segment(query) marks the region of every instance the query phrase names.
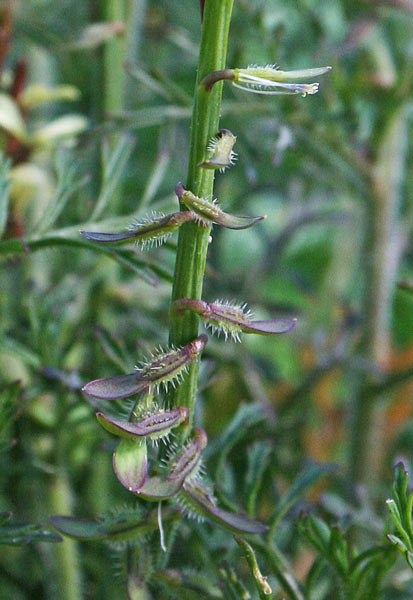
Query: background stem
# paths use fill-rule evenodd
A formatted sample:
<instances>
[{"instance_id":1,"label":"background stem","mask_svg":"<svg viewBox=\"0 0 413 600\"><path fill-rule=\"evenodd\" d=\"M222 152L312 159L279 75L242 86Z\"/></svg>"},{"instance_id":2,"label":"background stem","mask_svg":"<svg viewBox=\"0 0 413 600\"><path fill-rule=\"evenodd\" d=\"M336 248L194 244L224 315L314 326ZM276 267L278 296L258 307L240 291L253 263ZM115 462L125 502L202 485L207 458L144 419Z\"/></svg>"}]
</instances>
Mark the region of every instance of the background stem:
<instances>
[{"instance_id":1,"label":"background stem","mask_svg":"<svg viewBox=\"0 0 413 600\"><path fill-rule=\"evenodd\" d=\"M373 365L384 370L388 367L391 348L391 317L393 296L397 271L403 244L403 239L400 223L401 185L406 156L406 109L402 105L398 110L391 114L385 123L376 161L372 171L371 194L367 201L365 217L365 238L363 258L366 276L362 313L363 328L360 349L362 356ZM355 483L363 483L372 486L377 479L381 469L385 452L383 441L383 421L385 406L383 399L368 393L371 385L377 384L377 377L369 372L361 374L358 379L354 396L353 423L351 430L350 475Z\"/></svg>"},{"instance_id":2,"label":"background stem","mask_svg":"<svg viewBox=\"0 0 413 600\"><path fill-rule=\"evenodd\" d=\"M223 82L218 82L208 93L199 83L208 73L223 69L225 65L228 36L233 0L205 0L199 60L191 129L191 142L186 187L196 195L211 198L213 193L214 171L197 167L198 163L204 159L208 142L218 131ZM180 228L179 233L172 296L172 300L183 298L201 299L202 288L210 230L189 222ZM170 335L170 343L176 345L184 345L196 337L198 333L198 317L187 310L182 316L171 316ZM199 363L190 364L189 374L184 381L172 395L173 404L189 407L189 430L192 424L194 404L196 395ZM181 206L181 210L185 210L185 206Z\"/></svg>"}]
</instances>

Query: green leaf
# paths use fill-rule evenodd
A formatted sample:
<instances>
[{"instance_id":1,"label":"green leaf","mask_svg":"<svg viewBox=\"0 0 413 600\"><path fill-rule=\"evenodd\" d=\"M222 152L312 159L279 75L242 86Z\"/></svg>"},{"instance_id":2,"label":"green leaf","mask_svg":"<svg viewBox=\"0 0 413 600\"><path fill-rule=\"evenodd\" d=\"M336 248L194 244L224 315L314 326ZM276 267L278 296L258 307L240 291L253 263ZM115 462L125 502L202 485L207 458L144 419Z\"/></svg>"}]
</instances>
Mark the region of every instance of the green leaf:
<instances>
[{"instance_id":1,"label":"green leaf","mask_svg":"<svg viewBox=\"0 0 413 600\"><path fill-rule=\"evenodd\" d=\"M29 251L35 251L58 246L64 246L89 250L106 255L117 262L131 270L149 284L155 286L159 283L155 273L167 281L171 281L172 277L170 273L163 268L149 262L138 259L132 250L115 249L109 248L84 240L51 235L27 240L13 239L0 242L0 254L9 255L18 254L25 254Z\"/></svg>"},{"instance_id":2,"label":"green leaf","mask_svg":"<svg viewBox=\"0 0 413 600\"><path fill-rule=\"evenodd\" d=\"M1 527L10 520L13 514L11 511L5 511L0 513L0 527Z\"/></svg>"},{"instance_id":3,"label":"green leaf","mask_svg":"<svg viewBox=\"0 0 413 600\"><path fill-rule=\"evenodd\" d=\"M122 136L110 156L104 155L103 176L103 183L101 191L91 216L92 220L97 219L105 212L112 196L123 177L126 166L135 145L135 139L128 133ZM103 143L108 144L107 140Z\"/></svg>"},{"instance_id":4,"label":"green leaf","mask_svg":"<svg viewBox=\"0 0 413 600\"><path fill-rule=\"evenodd\" d=\"M97 327L95 330L95 334L104 353L115 366L125 373L127 373L130 365L132 361L128 355L122 339L117 338L117 337L103 327Z\"/></svg>"},{"instance_id":5,"label":"green leaf","mask_svg":"<svg viewBox=\"0 0 413 600\"><path fill-rule=\"evenodd\" d=\"M218 439L214 440L209 444L205 453L208 459L211 456L218 456L216 471L216 477L219 478L219 473L222 471L227 455L240 439L245 436L249 428L253 427L264 419L264 414L262 405L256 404L242 404L239 408L228 426Z\"/></svg>"},{"instance_id":6,"label":"green leaf","mask_svg":"<svg viewBox=\"0 0 413 600\"><path fill-rule=\"evenodd\" d=\"M398 508L395 501L391 499L386 501L386 506L389 513L397 529L403 528L402 527L401 516Z\"/></svg>"},{"instance_id":7,"label":"green leaf","mask_svg":"<svg viewBox=\"0 0 413 600\"><path fill-rule=\"evenodd\" d=\"M101 540L124 541L135 539L158 529L158 524L157 511L153 511L143 517L141 512L137 508L133 512L129 511L122 511L116 514L103 515L100 520L95 520L83 519L70 516L54 516L50 518L51 524L62 534L71 538L83 541ZM169 510L163 512L163 520L175 519L179 516L177 512Z\"/></svg>"},{"instance_id":8,"label":"green leaf","mask_svg":"<svg viewBox=\"0 0 413 600\"><path fill-rule=\"evenodd\" d=\"M264 473L269 464L272 450L271 445L265 442L258 441L248 449L248 466L245 481L247 500L248 515L253 515L255 512L255 506L258 492L262 483Z\"/></svg>"},{"instance_id":9,"label":"green leaf","mask_svg":"<svg viewBox=\"0 0 413 600\"><path fill-rule=\"evenodd\" d=\"M17 410L17 404L16 400L20 391L20 382L18 381L1 387L0 390L0 452L8 450L11 444L11 425ZM0 513L6 515L10 513Z\"/></svg>"},{"instance_id":10,"label":"green leaf","mask_svg":"<svg viewBox=\"0 0 413 600\"><path fill-rule=\"evenodd\" d=\"M280 499L272 514L270 521L273 532L280 520L293 504L297 500L302 496L305 491L319 480L320 478L329 474L336 468L334 465L328 464L320 465L314 464L303 468L305 469L298 475L285 494Z\"/></svg>"},{"instance_id":11,"label":"green leaf","mask_svg":"<svg viewBox=\"0 0 413 600\"><path fill-rule=\"evenodd\" d=\"M56 164L58 175L58 184L56 193L47 206L35 229L38 234L46 232L53 226L64 209L68 201L78 190L86 185L89 181L89 176L79 177L78 165L74 161L73 154L66 150L62 150L57 153Z\"/></svg>"},{"instance_id":12,"label":"green leaf","mask_svg":"<svg viewBox=\"0 0 413 600\"><path fill-rule=\"evenodd\" d=\"M272 590L267 581L267 578L262 575L258 565L257 559L254 551L250 544L249 544L243 539L236 535L235 534L234 538L237 543L243 551L245 557L249 566L251 574L252 574L259 596L261 600L267 600L268 596L272 596Z\"/></svg>"},{"instance_id":13,"label":"green leaf","mask_svg":"<svg viewBox=\"0 0 413 600\"><path fill-rule=\"evenodd\" d=\"M183 572L173 569L157 570L156 578L165 585L169 592L177 597L181 600L199 600L204 599L208 600L217 599L222 599L222 595L219 589L216 585L209 577L204 575L200 572Z\"/></svg>"},{"instance_id":14,"label":"green leaf","mask_svg":"<svg viewBox=\"0 0 413 600\"><path fill-rule=\"evenodd\" d=\"M386 538L400 550L403 552L407 552L408 550L406 546L401 539L392 534L387 534Z\"/></svg>"},{"instance_id":15,"label":"green leaf","mask_svg":"<svg viewBox=\"0 0 413 600\"><path fill-rule=\"evenodd\" d=\"M0 353L10 354L19 358L26 364L36 369L41 368L41 362L40 357L29 348L20 342L12 338L6 336L1 338L0 345Z\"/></svg>"},{"instance_id":16,"label":"green leaf","mask_svg":"<svg viewBox=\"0 0 413 600\"><path fill-rule=\"evenodd\" d=\"M62 538L54 532L44 529L42 525L34 524L29 525L21 524L10 524L8 523L0 528L0 544L7 545L14 545L18 546L40 541L45 542L50 542L54 543L62 541Z\"/></svg>"}]
</instances>

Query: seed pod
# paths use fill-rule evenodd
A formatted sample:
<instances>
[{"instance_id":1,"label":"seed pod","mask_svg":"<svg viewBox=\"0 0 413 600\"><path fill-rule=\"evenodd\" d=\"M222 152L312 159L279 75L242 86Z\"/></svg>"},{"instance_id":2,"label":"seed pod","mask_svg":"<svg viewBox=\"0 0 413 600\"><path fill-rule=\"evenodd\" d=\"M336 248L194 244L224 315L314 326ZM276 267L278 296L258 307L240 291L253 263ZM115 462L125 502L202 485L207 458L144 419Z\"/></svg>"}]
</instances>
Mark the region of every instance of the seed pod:
<instances>
[{"instance_id":1,"label":"seed pod","mask_svg":"<svg viewBox=\"0 0 413 600\"><path fill-rule=\"evenodd\" d=\"M174 456L170 457L167 476L163 478L156 476L148 479L142 487L137 492L138 496L150 501L157 501L174 496L182 487L185 481L193 481L198 478L202 469L201 460L202 453L207 443L207 437L204 431L196 428L194 431L193 438L185 444L183 448Z\"/></svg>"},{"instance_id":2,"label":"seed pod","mask_svg":"<svg viewBox=\"0 0 413 600\"><path fill-rule=\"evenodd\" d=\"M258 321L252 321L253 315L246 307L246 304L240 305L227 301L217 300L213 303L209 304L201 300L189 299L181 299L175 301L172 305L171 310L177 314L181 313L184 310L190 310L197 313L205 323L207 327L211 327L212 333L224 334L226 340L229 336L236 341L240 341L240 333L254 333L263 335L280 334L289 332L296 326L297 319L277 319Z\"/></svg>"},{"instance_id":3,"label":"seed pod","mask_svg":"<svg viewBox=\"0 0 413 600\"><path fill-rule=\"evenodd\" d=\"M136 422L117 420L106 416L102 413L98 412L96 415L98 422L109 432L122 438L136 440L140 438L146 438L153 441L160 439L167 438L173 429L185 422L188 417L188 409L185 407L179 407L170 410L156 409L144 418Z\"/></svg>"},{"instance_id":4,"label":"seed pod","mask_svg":"<svg viewBox=\"0 0 413 600\"><path fill-rule=\"evenodd\" d=\"M184 189L180 182L175 187L175 192L181 202L186 205L189 209L197 215L200 223L205 226L214 223L228 228L237 230L249 228L265 218L265 216L253 217L231 215L223 211L218 205L216 200L210 201L204 198L199 198L189 191Z\"/></svg>"},{"instance_id":5,"label":"seed pod","mask_svg":"<svg viewBox=\"0 0 413 600\"><path fill-rule=\"evenodd\" d=\"M190 211L184 211L166 215L153 213L151 217L144 217L138 220L131 225L128 232L122 233L104 233L80 231L81 235L88 240L94 242L114 245L119 244L134 242L143 250L150 248L153 246L157 247L161 245L185 222L198 220L196 215Z\"/></svg>"},{"instance_id":6,"label":"seed pod","mask_svg":"<svg viewBox=\"0 0 413 600\"><path fill-rule=\"evenodd\" d=\"M137 367L135 372L130 374L94 380L85 385L82 389L86 394L94 397L108 400L126 398L146 389L150 388L159 390L161 384L166 391L170 382L174 387L182 380L184 373L188 370L188 365L196 360L208 341L207 335L203 334L178 350L174 348L165 350L161 348L155 351L141 367Z\"/></svg>"},{"instance_id":7,"label":"seed pod","mask_svg":"<svg viewBox=\"0 0 413 600\"><path fill-rule=\"evenodd\" d=\"M131 492L134 492L143 486L147 478L147 448L145 439L136 441L131 439L122 439L117 446L113 456L113 468L116 476L122 485Z\"/></svg>"},{"instance_id":8,"label":"seed pod","mask_svg":"<svg viewBox=\"0 0 413 600\"><path fill-rule=\"evenodd\" d=\"M177 496L177 501L186 516L200 520L207 518L219 524L225 528L235 533L239 533L264 534L268 529L265 525L244 515L229 512L222 509L217 506L217 502L211 491L199 481L193 481L189 483L185 482L182 489Z\"/></svg>"}]
</instances>

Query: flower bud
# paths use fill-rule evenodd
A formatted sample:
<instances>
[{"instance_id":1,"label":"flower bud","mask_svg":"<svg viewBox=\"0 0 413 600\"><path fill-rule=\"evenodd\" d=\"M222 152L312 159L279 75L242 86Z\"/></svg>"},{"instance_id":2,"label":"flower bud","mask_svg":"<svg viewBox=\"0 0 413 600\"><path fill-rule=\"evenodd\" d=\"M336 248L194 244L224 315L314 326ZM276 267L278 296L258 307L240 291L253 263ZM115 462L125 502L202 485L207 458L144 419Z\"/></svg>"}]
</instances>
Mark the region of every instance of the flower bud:
<instances>
[{"instance_id":1,"label":"flower bud","mask_svg":"<svg viewBox=\"0 0 413 600\"><path fill-rule=\"evenodd\" d=\"M269 65L262 67L256 65L252 65L245 69L233 69L234 74L234 78L232 82L234 86L247 91L260 94L275 95L282 94L293 95L300 94L304 97L318 92L319 83L312 83L308 84L287 82L303 78L303 79L316 77L324 74L331 70L331 67L326 67L306 69L293 71L280 71L276 65Z\"/></svg>"},{"instance_id":2,"label":"flower bud","mask_svg":"<svg viewBox=\"0 0 413 600\"><path fill-rule=\"evenodd\" d=\"M210 140L207 150L212 154L206 159L197 165L198 167L202 167L210 169L218 169L222 172L227 168L233 165L237 156L233 151L233 147L236 141L236 136L232 134L232 132L226 129L221 129L215 137Z\"/></svg>"}]
</instances>

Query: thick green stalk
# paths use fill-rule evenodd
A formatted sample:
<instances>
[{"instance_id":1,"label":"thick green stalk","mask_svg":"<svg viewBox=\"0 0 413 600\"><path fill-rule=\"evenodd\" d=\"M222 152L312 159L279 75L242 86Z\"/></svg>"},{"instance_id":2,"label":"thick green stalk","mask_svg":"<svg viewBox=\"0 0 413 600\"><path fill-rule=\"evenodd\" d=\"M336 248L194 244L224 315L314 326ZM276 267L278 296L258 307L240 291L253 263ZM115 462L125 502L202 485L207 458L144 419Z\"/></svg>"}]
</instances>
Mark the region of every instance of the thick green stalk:
<instances>
[{"instance_id":1,"label":"thick green stalk","mask_svg":"<svg viewBox=\"0 0 413 600\"><path fill-rule=\"evenodd\" d=\"M371 193L366 206L366 228L363 259L366 279L362 311L363 319L363 328L360 350L361 355L375 367L387 369L391 343L391 310L397 270L401 252L402 236L400 225L400 210L407 151L406 122L408 111L402 106L390 116L385 126L372 175ZM351 442L349 461L349 472L354 482L367 484L370 488L377 481L383 459L383 443L382 439L384 399L371 394L370 388L378 385L377 378L374 373L365 373L358 377L355 388Z\"/></svg>"},{"instance_id":2,"label":"thick green stalk","mask_svg":"<svg viewBox=\"0 0 413 600\"><path fill-rule=\"evenodd\" d=\"M123 108L124 69L123 64L125 56L125 36L117 36L105 44L104 51L104 110L109 113ZM110 21L126 22L126 4L125 0L105 0L103 9L105 20Z\"/></svg>"},{"instance_id":3,"label":"thick green stalk","mask_svg":"<svg viewBox=\"0 0 413 600\"><path fill-rule=\"evenodd\" d=\"M198 83L209 73L223 69L225 65L229 27L233 0L205 0L198 70L192 120L191 143L186 188L198 196L211 198L213 193L214 171L196 166L204 159L208 142L218 131L223 82L217 82L209 92ZM203 281L210 230L188 222L180 228L179 234L172 295L172 300L183 298L201 299ZM198 334L198 317L187 310L182 316L171 316L170 343L176 345L183 345L195 338ZM189 429L191 425L197 386L199 363L190 365L189 373L183 382L172 395L174 405L183 405L189 407ZM181 206L181 210L185 210L185 206Z\"/></svg>"},{"instance_id":4,"label":"thick green stalk","mask_svg":"<svg viewBox=\"0 0 413 600\"><path fill-rule=\"evenodd\" d=\"M75 598L79 600L83 597L81 573L80 569L77 542L70 539L66 539L53 548L53 558L55 566L55 579L54 583L57 593L57 597L61 600L72 600ZM73 504L72 491L70 487L66 472L64 467L60 465L56 474L50 484L48 494L49 498L49 508L52 515L57 514L71 514L73 510Z\"/></svg>"}]
</instances>

